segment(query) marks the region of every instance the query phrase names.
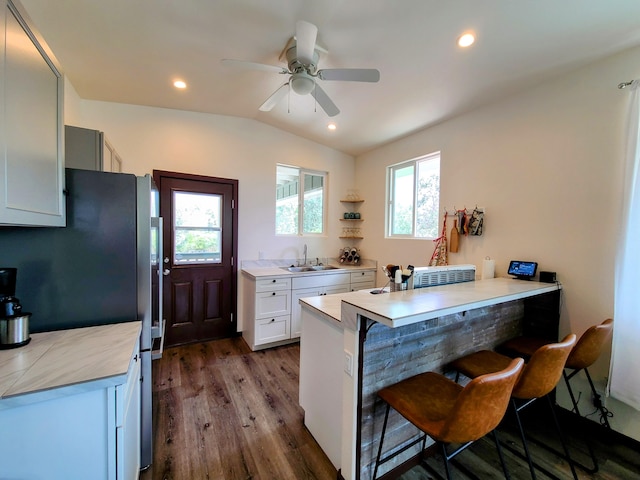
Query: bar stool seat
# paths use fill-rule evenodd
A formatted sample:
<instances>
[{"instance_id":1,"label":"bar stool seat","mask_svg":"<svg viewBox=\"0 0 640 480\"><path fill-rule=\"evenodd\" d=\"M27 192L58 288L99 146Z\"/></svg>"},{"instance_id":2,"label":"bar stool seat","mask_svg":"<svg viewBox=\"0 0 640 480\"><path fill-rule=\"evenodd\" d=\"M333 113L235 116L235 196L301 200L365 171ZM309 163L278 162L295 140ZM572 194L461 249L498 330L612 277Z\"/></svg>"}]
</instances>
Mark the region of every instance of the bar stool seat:
<instances>
[{"instance_id":1,"label":"bar stool seat","mask_svg":"<svg viewBox=\"0 0 640 480\"><path fill-rule=\"evenodd\" d=\"M507 409L512 389L524 364L523 359L510 359L505 368L477 378L464 387L435 372L428 372L416 375L380 390L377 395L386 403L386 411L373 476L374 480L377 475L378 467L417 443L421 442L424 451L427 435L440 445L443 456L447 478L451 478L448 461L475 441L493 431L502 419ZM391 407L425 434L405 447L381 457L389 413ZM494 436L505 476L509 478L497 437ZM464 444L451 453L447 453L446 445L451 444Z\"/></svg>"},{"instance_id":2,"label":"bar stool seat","mask_svg":"<svg viewBox=\"0 0 640 480\"><path fill-rule=\"evenodd\" d=\"M561 377L566 360L576 342L576 334L569 334L561 342L543 345L532 354L514 386L511 396L511 403L517 420L526 457L532 478L536 478L534 466L528 447L519 412L541 397L546 397L563 447L566 458L569 463L573 476L577 480L577 476L555 414L554 407L548 394L554 389ZM494 351L482 350L460 358L450 364L451 368L471 379L478 378L479 375L484 375L502 368L513 359Z\"/></svg>"}]
</instances>

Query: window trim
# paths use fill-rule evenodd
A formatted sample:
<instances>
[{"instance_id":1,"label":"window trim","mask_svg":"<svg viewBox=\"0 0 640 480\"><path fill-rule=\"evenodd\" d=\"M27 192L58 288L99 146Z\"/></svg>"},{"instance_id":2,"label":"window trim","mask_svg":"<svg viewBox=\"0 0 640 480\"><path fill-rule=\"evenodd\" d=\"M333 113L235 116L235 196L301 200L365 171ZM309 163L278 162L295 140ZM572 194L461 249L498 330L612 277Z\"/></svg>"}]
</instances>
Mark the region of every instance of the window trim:
<instances>
[{"instance_id":1,"label":"window trim","mask_svg":"<svg viewBox=\"0 0 640 480\"><path fill-rule=\"evenodd\" d=\"M440 171L441 151L436 151L431 153L400 162L387 166L386 183L387 204L385 211L385 238L392 239L432 240L437 239L438 232L437 228L435 237L420 237L416 236L417 196L419 177L417 174L418 170L418 164L424 161L435 160L439 161L438 174L440 178ZM412 228L412 234L393 234L393 224L395 181L395 171L409 166L413 166L414 183L413 184ZM438 195L438 223L439 225L439 209L440 199Z\"/></svg>"},{"instance_id":2,"label":"window trim","mask_svg":"<svg viewBox=\"0 0 640 480\"><path fill-rule=\"evenodd\" d=\"M291 237L295 236L308 237L320 237L327 236L327 231L328 227L327 223L328 191L328 172L290 165L282 164L276 164L276 179L278 174L278 168L281 167L298 170L298 181L303 187L298 189L298 208L297 229L297 233L279 233L275 232L276 237ZM322 228L321 232L304 232L304 180L306 175L318 176L322 177ZM275 207L277 208L277 197Z\"/></svg>"}]
</instances>

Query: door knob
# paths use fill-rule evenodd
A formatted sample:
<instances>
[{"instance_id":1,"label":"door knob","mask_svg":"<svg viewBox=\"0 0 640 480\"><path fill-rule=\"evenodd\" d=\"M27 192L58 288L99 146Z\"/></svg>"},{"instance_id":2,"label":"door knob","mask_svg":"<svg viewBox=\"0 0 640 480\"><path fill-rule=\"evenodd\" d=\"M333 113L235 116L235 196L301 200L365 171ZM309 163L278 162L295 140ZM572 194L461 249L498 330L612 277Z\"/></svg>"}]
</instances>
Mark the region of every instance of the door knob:
<instances>
[{"instance_id":1,"label":"door knob","mask_svg":"<svg viewBox=\"0 0 640 480\"><path fill-rule=\"evenodd\" d=\"M170 273L170 269L164 269L162 273L163 273L164 276L168 276Z\"/></svg>"}]
</instances>

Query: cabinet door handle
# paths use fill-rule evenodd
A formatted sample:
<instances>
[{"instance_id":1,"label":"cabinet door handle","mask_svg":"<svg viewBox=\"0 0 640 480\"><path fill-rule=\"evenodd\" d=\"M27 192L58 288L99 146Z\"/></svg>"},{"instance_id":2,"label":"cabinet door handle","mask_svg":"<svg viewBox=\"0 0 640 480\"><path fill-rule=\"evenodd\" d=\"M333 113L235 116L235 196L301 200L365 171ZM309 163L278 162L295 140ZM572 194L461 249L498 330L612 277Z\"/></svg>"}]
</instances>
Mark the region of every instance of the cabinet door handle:
<instances>
[{"instance_id":1,"label":"cabinet door handle","mask_svg":"<svg viewBox=\"0 0 640 480\"><path fill-rule=\"evenodd\" d=\"M274 279L273 278L272 283L276 283L276 279Z\"/></svg>"},{"instance_id":2,"label":"cabinet door handle","mask_svg":"<svg viewBox=\"0 0 640 480\"><path fill-rule=\"evenodd\" d=\"M272 295L275 296L276 294L276 292L272 292Z\"/></svg>"},{"instance_id":3,"label":"cabinet door handle","mask_svg":"<svg viewBox=\"0 0 640 480\"><path fill-rule=\"evenodd\" d=\"M274 322L276 320L273 318L272 317L271 322Z\"/></svg>"}]
</instances>

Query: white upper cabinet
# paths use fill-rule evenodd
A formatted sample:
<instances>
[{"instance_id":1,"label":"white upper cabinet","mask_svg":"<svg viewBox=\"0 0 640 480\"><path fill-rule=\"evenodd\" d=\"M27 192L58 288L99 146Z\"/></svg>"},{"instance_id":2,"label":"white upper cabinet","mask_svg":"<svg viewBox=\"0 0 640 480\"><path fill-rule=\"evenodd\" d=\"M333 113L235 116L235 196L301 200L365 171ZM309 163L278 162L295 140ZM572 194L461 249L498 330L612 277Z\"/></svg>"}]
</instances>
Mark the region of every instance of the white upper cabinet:
<instances>
[{"instance_id":1,"label":"white upper cabinet","mask_svg":"<svg viewBox=\"0 0 640 480\"><path fill-rule=\"evenodd\" d=\"M63 77L46 45L35 30L21 5L12 0L2 0L2 11L0 21L0 92L4 109L0 114L0 225L65 226L63 139Z\"/></svg>"}]
</instances>

